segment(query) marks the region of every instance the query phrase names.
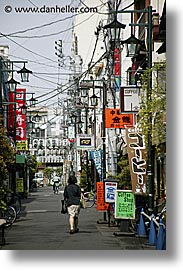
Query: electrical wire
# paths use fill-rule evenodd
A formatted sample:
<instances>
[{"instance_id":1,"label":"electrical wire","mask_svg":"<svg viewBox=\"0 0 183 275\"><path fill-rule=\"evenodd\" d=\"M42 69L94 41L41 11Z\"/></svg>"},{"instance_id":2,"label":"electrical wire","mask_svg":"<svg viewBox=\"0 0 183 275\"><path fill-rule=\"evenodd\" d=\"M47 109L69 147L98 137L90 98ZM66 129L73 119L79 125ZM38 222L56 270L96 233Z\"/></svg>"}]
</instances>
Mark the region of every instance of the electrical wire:
<instances>
[{"instance_id":1,"label":"electrical wire","mask_svg":"<svg viewBox=\"0 0 183 275\"><path fill-rule=\"evenodd\" d=\"M84 72L80 75L76 77L75 78L73 83L71 84L70 85L70 86L65 88L65 89L60 92L56 93L58 94L53 95L50 97L46 99L39 102L39 104L44 102L50 99L51 99L56 96L63 93L63 92L67 90L77 83L77 81L86 75L95 65L103 59L106 58L106 51L99 59Z\"/></svg>"},{"instance_id":2,"label":"electrical wire","mask_svg":"<svg viewBox=\"0 0 183 275\"><path fill-rule=\"evenodd\" d=\"M67 32L73 28L73 26L64 30L62 30L58 32L49 34L45 34L36 36L37 35L29 36L20 36L15 34L22 33L29 31L36 30L34 29L41 28L46 26L50 26L52 24L60 22L66 20L64 19L59 19L61 20L56 20L58 21L48 23L41 26L36 27L25 30L12 33L8 34L6 34L0 33L1 34L0 38L2 36L8 37L19 38L32 38L30 39L39 38L44 38L57 35L63 33ZM75 27L77 27L82 24L84 23L94 16L94 15L99 12L94 12L93 14L81 22L75 25ZM66 18L66 19L70 19L77 16L82 14L83 13L79 13ZM102 7L104 5L100 5L102 9Z\"/></svg>"},{"instance_id":3,"label":"electrical wire","mask_svg":"<svg viewBox=\"0 0 183 275\"><path fill-rule=\"evenodd\" d=\"M50 61L56 63L58 63L56 61L47 57L37 53L25 47L12 39L0 32L0 34L1 34L6 38L15 44L27 51L35 55Z\"/></svg>"}]
</instances>

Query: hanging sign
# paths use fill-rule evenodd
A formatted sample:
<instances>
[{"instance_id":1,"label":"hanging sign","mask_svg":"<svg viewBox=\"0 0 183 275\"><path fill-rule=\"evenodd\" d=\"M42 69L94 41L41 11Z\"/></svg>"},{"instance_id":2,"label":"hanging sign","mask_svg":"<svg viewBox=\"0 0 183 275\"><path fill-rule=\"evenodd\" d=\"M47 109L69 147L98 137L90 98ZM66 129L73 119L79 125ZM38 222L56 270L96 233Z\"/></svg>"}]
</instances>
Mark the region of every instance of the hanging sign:
<instances>
[{"instance_id":1,"label":"hanging sign","mask_svg":"<svg viewBox=\"0 0 183 275\"><path fill-rule=\"evenodd\" d=\"M116 190L115 197L115 218L118 219L134 219L135 217L135 200L134 195L131 190Z\"/></svg>"},{"instance_id":2,"label":"hanging sign","mask_svg":"<svg viewBox=\"0 0 183 275\"><path fill-rule=\"evenodd\" d=\"M120 112L123 113L135 113L139 111L140 105L140 88L135 86L129 86L125 87L121 87L120 96Z\"/></svg>"},{"instance_id":3,"label":"hanging sign","mask_svg":"<svg viewBox=\"0 0 183 275\"><path fill-rule=\"evenodd\" d=\"M105 108L105 124L106 128L125 128L125 126L133 126L134 124L134 115L132 114L122 114L120 113L120 109Z\"/></svg>"},{"instance_id":4,"label":"hanging sign","mask_svg":"<svg viewBox=\"0 0 183 275\"><path fill-rule=\"evenodd\" d=\"M94 136L92 135L84 134L82 135L78 134L77 137L77 148L80 149L93 149L94 147Z\"/></svg>"}]
</instances>

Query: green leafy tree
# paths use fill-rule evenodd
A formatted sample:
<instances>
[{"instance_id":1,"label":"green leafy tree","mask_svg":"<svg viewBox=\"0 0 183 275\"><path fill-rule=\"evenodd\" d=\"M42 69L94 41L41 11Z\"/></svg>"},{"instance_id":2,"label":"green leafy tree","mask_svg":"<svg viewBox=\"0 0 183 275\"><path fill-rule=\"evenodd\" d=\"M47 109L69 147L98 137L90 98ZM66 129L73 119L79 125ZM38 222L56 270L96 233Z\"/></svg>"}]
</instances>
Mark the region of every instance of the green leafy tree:
<instances>
[{"instance_id":1,"label":"green leafy tree","mask_svg":"<svg viewBox=\"0 0 183 275\"><path fill-rule=\"evenodd\" d=\"M0 128L0 176L1 182L0 180L0 185L2 185L4 180L6 180L8 175L8 170L11 165L15 163L15 151L11 144L11 143L8 139L5 133L5 129L4 128Z\"/></svg>"},{"instance_id":2,"label":"green leafy tree","mask_svg":"<svg viewBox=\"0 0 183 275\"><path fill-rule=\"evenodd\" d=\"M4 184L4 180L6 180L8 176L8 173L9 167L15 163L15 151L12 146L10 140L9 141L6 135L5 130L4 128L0 128L0 209L5 209L6 205L4 201L4 196L7 190L7 188Z\"/></svg>"},{"instance_id":3,"label":"green leafy tree","mask_svg":"<svg viewBox=\"0 0 183 275\"><path fill-rule=\"evenodd\" d=\"M38 164L36 158L36 156L32 155L31 158L31 162L29 166L29 177L31 182L32 180L33 179L35 174L37 170Z\"/></svg>"},{"instance_id":4,"label":"green leafy tree","mask_svg":"<svg viewBox=\"0 0 183 275\"><path fill-rule=\"evenodd\" d=\"M54 169L49 167L46 167L43 171L44 176L47 178L48 178L49 183L50 183L52 176L54 172Z\"/></svg>"},{"instance_id":5,"label":"green leafy tree","mask_svg":"<svg viewBox=\"0 0 183 275\"><path fill-rule=\"evenodd\" d=\"M56 175L59 177L61 177L63 173L63 168L61 167L57 167L56 171Z\"/></svg>"},{"instance_id":6,"label":"green leafy tree","mask_svg":"<svg viewBox=\"0 0 183 275\"><path fill-rule=\"evenodd\" d=\"M128 155L124 155L126 156L121 156L121 157L118 163L118 171L119 171L116 177L115 178L119 181L118 184L118 188L126 189L130 189L132 188L131 184L131 180L130 169L129 164Z\"/></svg>"},{"instance_id":7,"label":"green leafy tree","mask_svg":"<svg viewBox=\"0 0 183 275\"><path fill-rule=\"evenodd\" d=\"M138 123L140 127L145 138L146 146L149 132L152 137L152 143L156 146L156 150L160 152L161 145L166 141L166 128L165 130L166 122L166 64L164 61L153 66L151 70L147 70L142 77L142 81L143 85L142 86L141 101L139 113L139 121ZM150 92L148 90L148 84L149 78L151 74L152 72L152 88Z\"/></svg>"}]
</instances>

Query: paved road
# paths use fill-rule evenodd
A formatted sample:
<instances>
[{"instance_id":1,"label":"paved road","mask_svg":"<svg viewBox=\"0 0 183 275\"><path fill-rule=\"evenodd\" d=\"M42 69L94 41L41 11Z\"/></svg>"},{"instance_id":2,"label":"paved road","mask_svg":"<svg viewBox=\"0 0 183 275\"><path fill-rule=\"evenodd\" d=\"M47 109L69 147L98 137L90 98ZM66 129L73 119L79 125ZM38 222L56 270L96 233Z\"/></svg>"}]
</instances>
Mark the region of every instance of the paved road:
<instances>
[{"instance_id":1,"label":"paved road","mask_svg":"<svg viewBox=\"0 0 183 275\"><path fill-rule=\"evenodd\" d=\"M23 210L20 217L13 225L10 229L6 229L6 245L1 247L0 249L7 250L119 250L128 249L133 250L140 249L144 249L143 244L143 240L133 237L115 237L113 233L120 230L116 227L109 227L105 224L97 224L97 220L103 219L103 214L96 211L95 207L88 209L81 209L79 221L79 226L80 230L79 233L72 235L69 234L68 215L60 214L61 205L60 202L61 195L53 194L51 187L44 187L35 192L30 194L29 198L23 202Z\"/></svg>"}]
</instances>

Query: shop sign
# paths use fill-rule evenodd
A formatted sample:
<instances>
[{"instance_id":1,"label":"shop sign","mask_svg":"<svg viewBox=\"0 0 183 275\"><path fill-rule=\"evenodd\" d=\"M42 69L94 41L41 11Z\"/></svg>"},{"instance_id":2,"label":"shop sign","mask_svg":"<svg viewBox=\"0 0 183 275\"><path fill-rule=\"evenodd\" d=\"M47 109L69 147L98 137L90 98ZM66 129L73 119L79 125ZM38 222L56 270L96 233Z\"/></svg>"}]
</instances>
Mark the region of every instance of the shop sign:
<instances>
[{"instance_id":1,"label":"shop sign","mask_svg":"<svg viewBox=\"0 0 183 275\"><path fill-rule=\"evenodd\" d=\"M140 105L140 88L135 86L129 86L125 87L121 87L120 94L120 112L123 113L135 113L139 111Z\"/></svg>"},{"instance_id":2,"label":"shop sign","mask_svg":"<svg viewBox=\"0 0 183 275\"><path fill-rule=\"evenodd\" d=\"M94 137L93 135L89 135L85 134L86 135L77 135L77 148L80 149L93 149L94 147Z\"/></svg>"},{"instance_id":3,"label":"shop sign","mask_svg":"<svg viewBox=\"0 0 183 275\"><path fill-rule=\"evenodd\" d=\"M134 124L134 116L135 115L126 113L127 114L121 114L119 109L106 108L105 111L105 124L106 128L125 128L127 126L133 126Z\"/></svg>"},{"instance_id":4,"label":"shop sign","mask_svg":"<svg viewBox=\"0 0 183 275\"><path fill-rule=\"evenodd\" d=\"M23 178L17 178L16 181L16 192L20 193L24 192L24 189Z\"/></svg>"},{"instance_id":5,"label":"shop sign","mask_svg":"<svg viewBox=\"0 0 183 275\"><path fill-rule=\"evenodd\" d=\"M118 219L134 219L135 217L135 200L134 195L131 190L116 190L115 197L115 218Z\"/></svg>"},{"instance_id":6,"label":"shop sign","mask_svg":"<svg viewBox=\"0 0 183 275\"><path fill-rule=\"evenodd\" d=\"M137 193L144 194L146 193L146 181L147 165L146 160L147 156L147 152L145 146L144 136L142 134L140 129L136 127L127 127L126 130L126 135L127 149L129 161L131 177L132 185L132 189L133 193Z\"/></svg>"},{"instance_id":7,"label":"shop sign","mask_svg":"<svg viewBox=\"0 0 183 275\"><path fill-rule=\"evenodd\" d=\"M115 192L117 189L117 182L110 182L106 181L105 184L105 202L110 203L114 203L115 201Z\"/></svg>"},{"instance_id":8,"label":"shop sign","mask_svg":"<svg viewBox=\"0 0 183 275\"><path fill-rule=\"evenodd\" d=\"M97 182L97 210L100 211L107 211L108 207L108 205L109 204L105 203L104 194L104 182Z\"/></svg>"},{"instance_id":9,"label":"shop sign","mask_svg":"<svg viewBox=\"0 0 183 275\"><path fill-rule=\"evenodd\" d=\"M28 149L28 142L26 141L20 141L16 143L16 150L21 151L29 150Z\"/></svg>"}]
</instances>

